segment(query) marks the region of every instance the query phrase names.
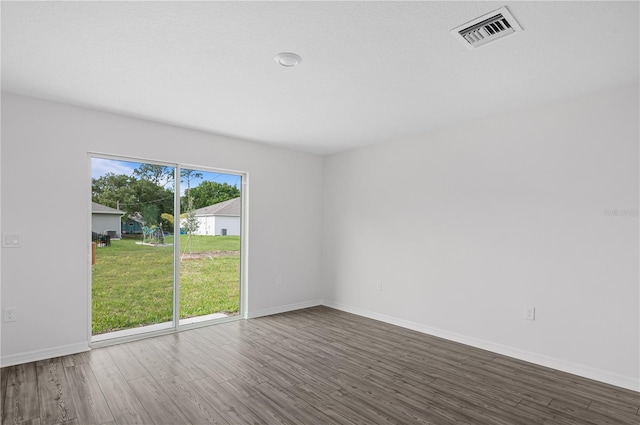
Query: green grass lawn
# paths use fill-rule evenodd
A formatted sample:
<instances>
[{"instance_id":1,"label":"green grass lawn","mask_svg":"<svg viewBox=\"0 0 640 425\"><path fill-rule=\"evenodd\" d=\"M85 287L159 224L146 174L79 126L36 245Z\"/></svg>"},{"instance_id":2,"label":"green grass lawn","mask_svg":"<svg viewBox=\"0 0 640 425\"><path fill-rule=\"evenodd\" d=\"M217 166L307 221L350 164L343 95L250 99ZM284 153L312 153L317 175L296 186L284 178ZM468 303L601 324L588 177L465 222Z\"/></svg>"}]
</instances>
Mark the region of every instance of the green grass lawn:
<instances>
[{"instance_id":1,"label":"green grass lawn","mask_svg":"<svg viewBox=\"0 0 640 425\"><path fill-rule=\"evenodd\" d=\"M136 244L134 239L113 240L110 247L96 248L96 264L92 266L92 334L98 334L156 323L171 321L173 304L173 246L157 247ZM217 256L213 254L198 259L186 259L180 262L180 318L184 318L220 312L235 314L239 311L239 281L240 255ZM207 253L239 251L241 239L237 236L192 236L191 249L192 253ZM180 235L181 252L185 251L187 236ZM173 237L167 237L165 243L173 244Z\"/></svg>"},{"instance_id":2,"label":"green grass lawn","mask_svg":"<svg viewBox=\"0 0 640 425\"><path fill-rule=\"evenodd\" d=\"M191 236L191 249L195 252L227 251L238 251L240 248L240 236ZM186 235L180 235L180 251L183 252L189 249L188 239ZM165 236L165 244L172 244L174 240L174 236Z\"/></svg>"}]
</instances>

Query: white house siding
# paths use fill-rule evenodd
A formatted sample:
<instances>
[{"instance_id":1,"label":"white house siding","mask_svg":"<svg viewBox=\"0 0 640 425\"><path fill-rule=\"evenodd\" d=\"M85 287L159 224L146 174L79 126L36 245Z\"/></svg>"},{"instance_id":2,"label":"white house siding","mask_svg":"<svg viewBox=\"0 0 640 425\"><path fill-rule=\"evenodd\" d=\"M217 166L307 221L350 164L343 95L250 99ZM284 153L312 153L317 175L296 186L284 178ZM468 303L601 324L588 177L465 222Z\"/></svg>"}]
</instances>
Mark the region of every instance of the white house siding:
<instances>
[{"instance_id":1,"label":"white house siding","mask_svg":"<svg viewBox=\"0 0 640 425\"><path fill-rule=\"evenodd\" d=\"M115 231L118 236L119 236L121 232L120 225L120 216L113 214L97 214L95 212L92 216L92 232L103 234L109 231Z\"/></svg>"},{"instance_id":2,"label":"white house siding","mask_svg":"<svg viewBox=\"0 0 640 425\"><path fill-rule=\"evenodd\" d=\"M214 216L205 216L203 217L198 217L199 224L198 230L194 233L197 235L222 235L222 229L227 229L227 235L240 235L240 217Z\"/></svg>"},{"instance_id":3,"label":"white house siding","mask_svg":"<svg viewBox=\"0 0 640 425\"><path fill-rule=\"evenodd\" d=\"M215 235L222 235L222 229L227 229L226 235L240 235L240 217L217 216L215 222Z\"/></svg>"},{"instance_id":4,"label":"white house siding","mask_svg":"<svg viewBox=\"0 0 640 425\"><path fill-rule=\"evenodd\" d=\"M199 224L198 229L194 233L197 235L215 235L215 221L216 217L212 216L205 216L203 217L197 217Z\"/></svg>"}]
</instances>

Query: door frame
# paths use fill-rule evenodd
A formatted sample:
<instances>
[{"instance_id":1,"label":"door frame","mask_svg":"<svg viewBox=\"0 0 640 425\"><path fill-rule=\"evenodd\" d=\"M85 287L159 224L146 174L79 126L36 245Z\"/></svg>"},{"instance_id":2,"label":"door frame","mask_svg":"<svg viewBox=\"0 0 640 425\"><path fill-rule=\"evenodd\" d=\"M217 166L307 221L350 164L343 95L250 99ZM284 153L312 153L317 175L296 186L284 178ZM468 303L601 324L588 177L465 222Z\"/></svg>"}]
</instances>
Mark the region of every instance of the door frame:
<instances>
[{"instance_id":1,"label":"door frame","mask_svg":"<svg viewBox=\"0 0 640 425\"><path fill-rule=\"evenodd\" d=\"M132 330L116 331L111 333L124 332L121 334L95 340L92 331L92 240L88 238L87 252L88 320L88 340L90 349L156 336L163 335L216 324L248 318L248 251L249 229L248 223L249 211L249 172L221 168L175 162L156 160L94 152L87 152L88 171L87 208L89 217L87 234L91 236L92 228L91 212L92 192L92 159L97 158L120 161L134 162L174 167L174 173L179 177L181 169L192 169L215 173L236 175L240 177L241 205L240 230L239 311L237 316L215 319L180 325L179 310L180 284L180 243L179 239L180 231L180 179L176 178L174 186L174 218L174 238L173 261L173 312L171 326L153 329L142 330L146 327L152 327L157 325L149 325Z\"/></svg>"}]
</instances>

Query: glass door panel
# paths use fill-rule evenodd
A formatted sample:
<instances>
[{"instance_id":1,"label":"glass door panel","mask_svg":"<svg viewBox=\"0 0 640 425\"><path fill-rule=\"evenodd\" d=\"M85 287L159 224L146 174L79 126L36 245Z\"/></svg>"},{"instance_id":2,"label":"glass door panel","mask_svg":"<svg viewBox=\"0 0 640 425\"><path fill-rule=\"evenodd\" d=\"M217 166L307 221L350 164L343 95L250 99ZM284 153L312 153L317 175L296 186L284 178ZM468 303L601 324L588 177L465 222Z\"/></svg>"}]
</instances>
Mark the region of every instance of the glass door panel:
<instances>
[{"instance_id":1,"label":"glass door panel","mask_svg":"<svg viewBox=\"0 0 640 425\"><path fill-rule=\"evenodd\" d=\"M92 299L92 341L96 341L174 327L173 317L174 303L174 252L172 236L175 190L175 167L162 165L95 157L91 159L92 177L92 270L91 277Z\"/></svg>"},{"instance_id":2,"label":"glass door panel","mask_svg":"<svg viewBox=\"0 0 640 425\"><path fill-rule=\"evenodd\" d=\"M192 169L181 169L180 228L179 295L179 325L234 316L238 315L240 310L240 252L242 205L241 199L242 177L237 175Z\"/></svg>"}]
</instances>

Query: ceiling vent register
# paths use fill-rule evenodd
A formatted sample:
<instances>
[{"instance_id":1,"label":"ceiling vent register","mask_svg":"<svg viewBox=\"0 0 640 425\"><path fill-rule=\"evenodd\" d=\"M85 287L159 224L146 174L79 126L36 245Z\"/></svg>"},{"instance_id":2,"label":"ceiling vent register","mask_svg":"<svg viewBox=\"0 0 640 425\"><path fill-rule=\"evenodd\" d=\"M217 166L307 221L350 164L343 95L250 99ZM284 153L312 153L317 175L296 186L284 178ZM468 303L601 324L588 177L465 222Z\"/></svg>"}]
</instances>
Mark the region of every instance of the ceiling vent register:
<instances>
[{"instance_id":1,"label":"ceiling vent register","mask_svg":"<svg viewBox=\"0 0 640 425\"><path fill-rule=\"evenodd\" d=\"M516 33L522 31L522 28L511 14L506 7L504 7L484 15L452 30L451 31L454 36L462 41L466 47L472 50L494 41Z\"/></svg>"}]
</instances>

